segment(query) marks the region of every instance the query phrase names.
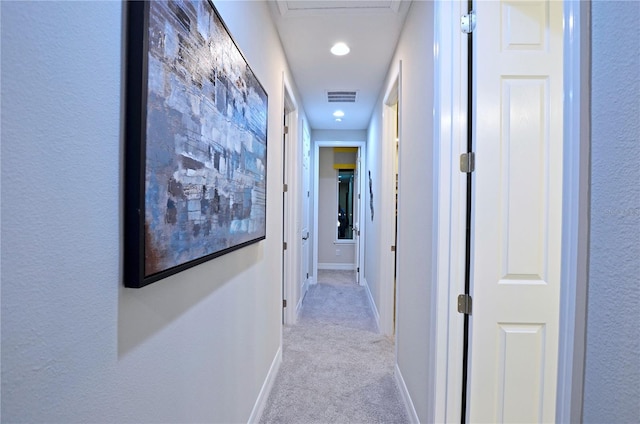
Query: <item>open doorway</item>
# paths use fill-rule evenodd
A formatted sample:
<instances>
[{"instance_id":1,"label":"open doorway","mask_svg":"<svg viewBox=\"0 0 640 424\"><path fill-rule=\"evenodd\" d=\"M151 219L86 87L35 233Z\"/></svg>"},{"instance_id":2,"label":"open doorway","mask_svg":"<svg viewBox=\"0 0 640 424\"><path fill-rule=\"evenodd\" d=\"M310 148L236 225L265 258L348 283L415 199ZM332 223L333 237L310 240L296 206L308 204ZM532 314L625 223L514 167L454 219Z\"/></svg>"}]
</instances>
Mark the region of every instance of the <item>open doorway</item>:
<instances>
[{"instance_id":1,"label":"open doorway","mask_svg":"<svg viewBox=\"0 0 640 424\"><path fill-rule=\"evenodd\" d=\"M360 175L360 161L365 142L319 142L314 144L314 224L313 255L313 271L316 276L318 270L346 270L355 272L355 282L362 284L360 273L363 253L362 244L364 235L360 227L362 209L362 179Z\"/></svg>"}]
</instances>

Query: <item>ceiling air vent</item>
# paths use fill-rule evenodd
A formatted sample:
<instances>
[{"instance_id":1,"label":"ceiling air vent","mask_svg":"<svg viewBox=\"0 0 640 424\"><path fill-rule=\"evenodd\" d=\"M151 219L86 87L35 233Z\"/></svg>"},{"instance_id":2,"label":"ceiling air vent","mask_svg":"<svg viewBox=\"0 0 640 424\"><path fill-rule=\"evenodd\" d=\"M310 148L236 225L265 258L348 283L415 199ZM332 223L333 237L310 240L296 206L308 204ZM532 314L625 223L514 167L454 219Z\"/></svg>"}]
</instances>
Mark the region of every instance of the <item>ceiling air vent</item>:
<instances>
[{"instance_id":1,"label":"ceiling air vent","mask_svg":"<svg viewBox=\"0 0 640 424\"><path fill-rule=\"evenodd\" d=\"M341 90L339 91L327 91L327 98L329 103L355 103L357 99L357 91Z\"/></svg>"}]
</instances>

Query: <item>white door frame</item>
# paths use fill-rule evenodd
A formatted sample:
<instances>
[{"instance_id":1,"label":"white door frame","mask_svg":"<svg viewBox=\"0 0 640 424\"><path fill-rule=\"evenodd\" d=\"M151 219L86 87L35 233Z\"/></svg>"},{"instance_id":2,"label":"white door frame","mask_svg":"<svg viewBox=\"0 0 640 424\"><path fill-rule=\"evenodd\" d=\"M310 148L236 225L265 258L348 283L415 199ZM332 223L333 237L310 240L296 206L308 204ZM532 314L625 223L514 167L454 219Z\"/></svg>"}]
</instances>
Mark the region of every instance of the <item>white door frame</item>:
<instances>
[{"instance_id":1,"label":"white door frame","mask_svg":"<svg viewBox=\"0 0 640 424\"><path fill-rule=\"evenodd\" d=\"M394 276L395 254L390 247L396 245L396 209L394 163L396 159L396 133L394 125L398 125L398 138L401 138L402 129L400 124L402 111L401 96L402 61L399 61L397 67L392 75L383 100L382 141L382 150L380 183L381 191L380 195L381 200L380 223L386 223L380 226L380 245L378 249L380 257L379 270L379 289L380 293L379 306L379 328L382 333L390 337L394 336L396 331L395 324L395 303ZM396 101L398 109L397 120L393 113L393 105Z\"/></svg>"},{"instance_id":2,"label":"white door frame","mask_svg":"<svg viewBox=\"0 0 640 424\"><path fill-rule=\"evenodd\" d=\"M314 283L317 283L318 267L318 212L319 190L319 149L322 147L358 147L360 150L360 157L366 159L366 142L362 141L315 141L313 144L314 154L313 177L313 194L314 198L313 205L313 267ZM355 258L356 262L355 266L361 266L361 273L365 272L362 266L364 262L364 251L366 233L364 230L364 225L360 224L361 234L359 238L360 247L359 252L359 257ZM364 222L364 209L363 204L365 196L361 196L359 203L359 223ZM360 193L364 193L364 179L361 174L359 179ZM359 284L364 285L364 279L361 274ZM362 169L366 169L366 164L361 164L363 168L358 171L362 174Z\"/></svg>"},{"instance_id":3,"label":"white door frame","mask_svg":"<svg viewBox=\"0 0 640 424\"><path fill-rule=\"evenodd\" d=\"M287 306L284 310L284 325L294 325L297 318L297 309L299 293L297 281L300 274L301 260L301 205L299 193L301 184L301 150L299 146L299 140L301 140L297 103L287 77L283 72L283 84L282 88L283 98L282 111L287 111L288 121L287 145L284 172L284 180L288 187L286 194L285 210L283 212L285 219L283 231L283 241L287 243L287 249L283 250L284 272L284 288L283 299L287 299Z\"/></svg>"},{"instance_id":4,"label":"white door frame","mask_svg":"<svg viewBox=\"0 0 640 424\"><path fill-rule=\"evenodd\" d=\"M466 151L466 123L467 119L466 84L466 67L467 45L459 26L460 16L465 14L462 1L437 1L435 5L434 88L434 159L434 171L438 187L434 192L437 197L435 218L437 233L436 283L432 292L432 358L430 373L434 385L433 422L460 422L462 382L463 318L458 313L452 300L457 294L464 293L464 268L466 180L456 167L457 159L462 152Z\"/></svg>"},{"instance_id":5,"label":"white door frame","mask_svg":"<svg viewBox=\"0 0 640 424\"><path fill-rule=\"evenodd\" d=\"M467 101L466 97L467 57L466 36L460 32L460 18L466 11L466 2L436 1L435 6L435 34L434 57L435 61L434 120L434 172L438 187L435 193L438 262L437 260L437 279L432 291L432 327L430 376L433 389L433 422L460 422L462 380L463 316L457 312L457 295L463 293L464 277L465 205L466 182L458 168L460 154L466 150ZM564 0L564 142L562 276L560 315L560 344L559 353L556 422L577 422L581 421L586 317L586 298L588 211L589 110L588 106L589 38L588 28L590 3L577 0Z\"/></svg>"},{"instance_id":6,"label":"white door frame","mask_svg":"<svg viewBox=\"0 0 640 424\"><path fill-rule=\"evenodd\" d=\"M556 422L582 422L586 323L588 264L589 195L590 165L590 50L591 44L590 23L591 3L577 0L564 0L565 23L564 28L564 150L562 252L560 330Z\"/></svg>"},{"instance_id":7,"label":"white door frame","mask_svg":"<svg viewBox=\"0 0 640 424\"><path fill-rule=\"evenodd\" d=\"M300 183L300 192L299 192L301 204L301 231L302 243L301 253L302 255L300 265L302 282L296 308L296 316L300 312L304 298L308 290L312 276L308 275L313 272L310 268L312 248L309 239L312 229L312 220L310 207L311 177L312 167L310 162L305 176L304 174L305 144L308 143L309 149L309 161L311 156L311 141L310 132L306 122L303 118L301 121L301 137L300 167L302 171ZM308 183L307 188L310 193L304 193L305 183ZM305 214L305 202L307 202L306 217ZM306 242L307 251L305 253L304 246ZM306 229L306 234L302 232ZM305 268L305 260L307 262Z\"/></svg>"}]
</instances>

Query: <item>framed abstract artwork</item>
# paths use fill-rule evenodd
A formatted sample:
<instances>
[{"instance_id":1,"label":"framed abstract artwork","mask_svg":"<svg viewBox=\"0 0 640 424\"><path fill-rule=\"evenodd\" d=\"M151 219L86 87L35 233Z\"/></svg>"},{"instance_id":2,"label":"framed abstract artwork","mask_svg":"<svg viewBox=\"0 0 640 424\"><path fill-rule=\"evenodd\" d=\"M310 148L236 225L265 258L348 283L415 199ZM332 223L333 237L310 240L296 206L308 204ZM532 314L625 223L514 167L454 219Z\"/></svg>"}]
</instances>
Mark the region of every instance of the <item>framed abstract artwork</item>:
<instances>
[{"instance_id":1,"label":"framed abstract artwork","mask_svg":"<svg viewBox=\"0 0 640 424\"><path fill-rule=\"evenodd\" d=\"M266 190L268 97L211 1L131 1L127 3L127 37L125 147L125 197L124 284L128 287L139 288L214 258L264 239L266 235Z\"/></svg>"}]
</instances>

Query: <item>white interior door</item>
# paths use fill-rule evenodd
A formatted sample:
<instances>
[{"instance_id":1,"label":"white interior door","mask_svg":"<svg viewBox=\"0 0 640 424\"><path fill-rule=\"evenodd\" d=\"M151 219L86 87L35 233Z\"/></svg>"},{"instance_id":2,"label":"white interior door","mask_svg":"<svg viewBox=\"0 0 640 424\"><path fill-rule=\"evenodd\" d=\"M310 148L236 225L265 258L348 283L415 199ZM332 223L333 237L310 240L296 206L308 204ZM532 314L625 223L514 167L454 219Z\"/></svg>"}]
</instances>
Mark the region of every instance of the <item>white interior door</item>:
<instances>
[{"instance_id":1,"label":"white interior door","mask_svg":"<svg viewBox=\"0 0 640 424\"><path fill-rule=\"evenodd\" d=\"M283 178L282 207L283 212L282 219L282 293L283 300L282 305L282 323L288 323L287 314L285 309L290 290L288 290L288 273L289 257L287 247L289 243L289 234L290 230L288 224L290 221L287 186L288 176L288 170L287 166L288 162L288 135L289 113L285 105L283 116L282 157L282 174Z\"/></svg>"},{"instance_id":2,"label":"white interior door","mask_svg":"<svg viewBox=\"0 0 640 424\"><path fill-rule=\"evenodd\" d=\"M472 299L469 398L469 422L551 422L555 421L559 319L560 281L563 129L562 84L563 42L562 1L477 1L474 6L478 21L474 34L475 137L474 147L476 162L474 175L473 210Z\"/></svg>"},{"instance_id":3,"label":"white interior door","mask_svg":"<svg viewBox=\"0 0 640 424\"><path fill-rule=\"evenodd\" d=\"M310 208L310 197L311 193L310 182L311 173L310 164L310 137L307 129L304 126L302 141L302 191L301 195L302 201L302 239L301 280L302 284L300 297L303 299L308 286L310 275L310 243L309 243L311 223Z\"/></svg>"},{"instance_id":4,"label":"white interior door","mask_svg":"<svg viewBox=\"0 0 640 424\"><path fill-rule=\"evenodd\" d=\"M361 284L360 273L360 252L361 248L360 225L361 197L361 183L360 179L361 161L361 149L358 147L356 159L356 166L354 171L353 190L353 236L355 244L355 252L354 256L356 275L356 283Z\"/></svg>"}]
</instances>

